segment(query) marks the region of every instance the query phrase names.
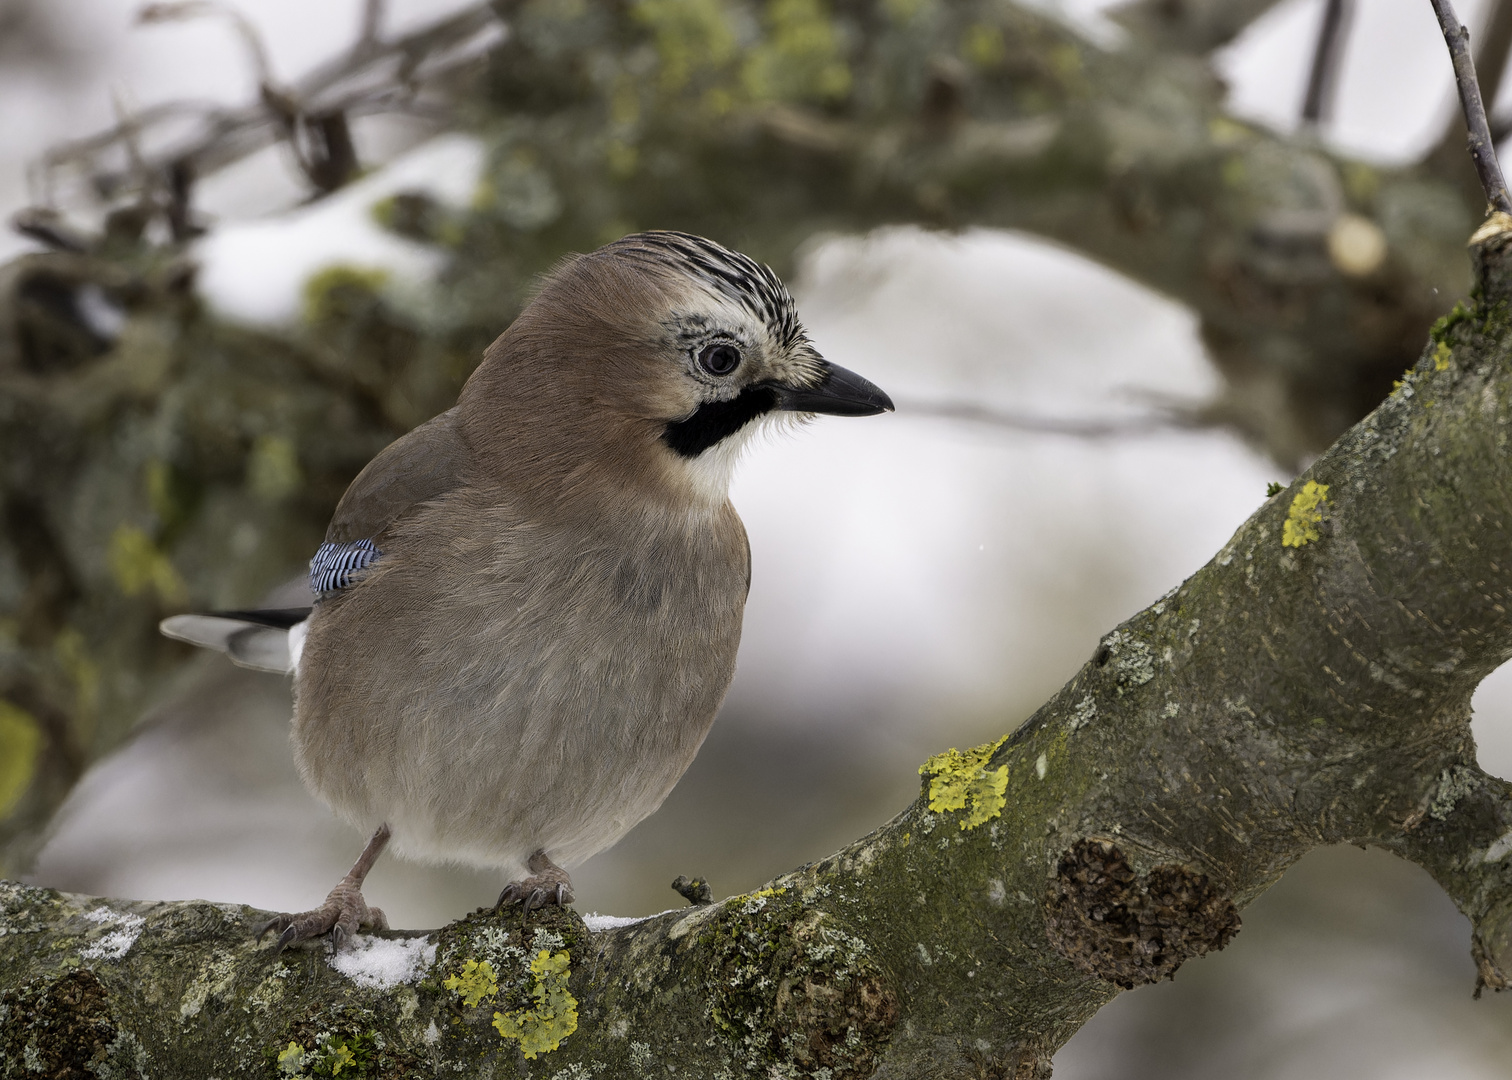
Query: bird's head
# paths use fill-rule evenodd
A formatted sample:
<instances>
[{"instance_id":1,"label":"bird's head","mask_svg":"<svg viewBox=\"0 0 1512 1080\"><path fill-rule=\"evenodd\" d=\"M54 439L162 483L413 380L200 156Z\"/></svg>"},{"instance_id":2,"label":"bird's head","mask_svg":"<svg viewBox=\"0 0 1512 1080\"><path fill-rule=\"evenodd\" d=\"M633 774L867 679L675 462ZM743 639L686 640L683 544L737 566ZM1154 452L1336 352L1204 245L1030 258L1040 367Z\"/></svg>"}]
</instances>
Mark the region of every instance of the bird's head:
<instances>
[{"instance_id":1,"label":"bird's head","mask_svg":"<svg viewBox=\"0 0 1512 1080\"><path fill-rule=\"evenodd\" d=\"M508 381L514 402L533 397L555 409L552 422L562 454L579 456L563 479L629 471L638 479L657 475L702 502L722 504L739 450L764 421L820 413L861 417L893 410L891 399L867 379L825 360L811 344L787 290L772 269L708 240L681 232L636 233L562 265L548 278L534 300L491 350L478 376L493 366L495 393Z\"/></svg>"}]
</instances>

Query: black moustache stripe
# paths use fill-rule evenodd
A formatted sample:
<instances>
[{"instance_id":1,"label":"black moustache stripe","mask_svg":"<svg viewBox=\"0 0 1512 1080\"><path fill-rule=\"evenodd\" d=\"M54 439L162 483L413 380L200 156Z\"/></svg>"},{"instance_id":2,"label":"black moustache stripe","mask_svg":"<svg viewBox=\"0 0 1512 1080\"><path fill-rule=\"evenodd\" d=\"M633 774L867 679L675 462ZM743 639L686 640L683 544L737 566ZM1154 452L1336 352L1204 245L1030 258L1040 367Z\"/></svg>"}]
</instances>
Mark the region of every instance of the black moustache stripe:
<instances>
[{"instance_id":1,"label":"black moustache stripe","mask_svg":"<svg viewBox=\"0 0 1512 1080\"><path fill-rule=\"evenodd\" d=\"M692 459L736 432L755 419L775 409L778 395L769 386L749 386L733 399L704 403L687 418L667 423L662 438L666 445L678 455Z\"/></svg>"}]
</instances>

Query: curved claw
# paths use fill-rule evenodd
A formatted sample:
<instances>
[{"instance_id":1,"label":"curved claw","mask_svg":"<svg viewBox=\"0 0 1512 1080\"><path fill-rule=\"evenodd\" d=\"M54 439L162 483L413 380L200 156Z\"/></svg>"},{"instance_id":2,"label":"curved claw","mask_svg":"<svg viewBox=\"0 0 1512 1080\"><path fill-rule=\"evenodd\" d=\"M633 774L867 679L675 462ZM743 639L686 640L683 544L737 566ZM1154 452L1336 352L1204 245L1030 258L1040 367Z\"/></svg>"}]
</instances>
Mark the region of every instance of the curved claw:
<instances>
[{"instance_id":1,"label":"curved claw","mask_svg":"<svg viewBox=\"0 0 1512 1080\"><path fill-rule=\"evenodd\" d=\"M527 864L532 875L524 880L507 883L499 895L495 910L519 902L523 908L522 915L528 917L530 912L552 904L560 907L571 903L573 899L570 879L565 871L553 863L542 850L532 855Z\"/></svg>"},{"instance_id":2,"label":"curved claw","mask_svg":"<svg viewBox=\"0 0 1512 1080\"><path fill-rule=\"evenodd\" d=\"M337 950L365 924L384 931L389 927L382 911L368 906L361 892L363 881L392 833L385 823L373 834L362 854L349 872L330 892L320 907L296 914L281 913L263 925L256 936L259 943L270 930L278 930L280 934L277 945L279 953L297 941L316 938L329 932Z\"/></svg>"}]
</instances>

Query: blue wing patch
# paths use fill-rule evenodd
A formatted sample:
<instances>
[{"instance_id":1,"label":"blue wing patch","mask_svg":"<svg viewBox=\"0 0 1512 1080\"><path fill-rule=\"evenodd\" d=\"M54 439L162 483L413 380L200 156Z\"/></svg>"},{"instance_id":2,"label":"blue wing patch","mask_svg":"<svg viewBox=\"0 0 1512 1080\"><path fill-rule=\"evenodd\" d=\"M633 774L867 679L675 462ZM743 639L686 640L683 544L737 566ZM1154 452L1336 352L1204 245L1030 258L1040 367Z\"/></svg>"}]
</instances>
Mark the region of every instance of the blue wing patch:
<instances>
[{"instance_id":1,"label":"blue wing patch","mask_svg":"<svg viewBox=\"0 0 1512 1080\"><path fill-rule=\"evenodd\" d=\"M310 562L310 584L313 591L318 595L344 588L351 584L353 575L371 565L381 554L370 539L364 539L353 542L322 544Z\"/></svg>"}]
</instances>

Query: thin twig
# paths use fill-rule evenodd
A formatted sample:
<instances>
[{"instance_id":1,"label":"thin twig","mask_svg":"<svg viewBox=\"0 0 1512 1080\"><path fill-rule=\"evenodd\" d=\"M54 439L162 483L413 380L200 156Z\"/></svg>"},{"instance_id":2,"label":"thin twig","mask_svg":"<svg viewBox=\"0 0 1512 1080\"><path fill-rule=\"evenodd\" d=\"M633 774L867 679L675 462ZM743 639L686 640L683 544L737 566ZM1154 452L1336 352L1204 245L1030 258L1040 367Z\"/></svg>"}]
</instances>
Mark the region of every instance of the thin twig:
<instances>
[{"instance_id":1,"label":"thin twig","mask_svg":"<svg viewBox=\"0 0 1512 1080\"><path fill-rule=\"evenodd\" d=\"M1094 439L1151 435L1166 431L1192 431L1214 426L1195 410L1170 409L1140 416L1117 418L1061 418L1009 411L965 402L940 402L900 401L897 410L899 416L919 416L974 423L1032 434L1056 435Z\"/></svg>"},{"instance_id":2,"label":"thin twig","mask_svg":"<svg viewBox=\"0 0 1512 1080\"><path fill-rule=\"evenodd\" d=\"M258 28L236 8L206 0L179 0L179 2L149 3L138 11L137 20L141 25L187 20L207 15L222 17L229 21L244 44L260 84L271 84L272 71L268 53Z\"/></svg>"},{"instance_id":3,"label":"thin twig","mask_svg":"<svg viewBox=\"0 0 1512 1080\"><path fill-rule=\"evenodd\" d=\"M357 45L358 50L369 50L380 43L381 31L385 13L385 0L366 0L364 7Z\"/></svg>"},{"instance_id":4,"label":"thin twig","mask_svg":"<svg viewBox=\"0 0 1512 1080\"><path fill-rule=\"evenodd\" d=\"M1327 0L1316 41L1308 82L1300 117L1306 125L1316 125L1330 112L1347 25L1353 9L1353 0Z\"/></svg>"},{"instance_id":5,"label":"thin twig","mask_svg":"<svg viewBox=\"0 0 1512 1080\"><path fill-rule=\"evenodd\" d=\"M139 170L115 168L108 159L120 151L128 139L156 135L157 146L141 151L148 171L157 173L183 162L201 179L287 137L287 127L265 99L241 107L176 102L146 108L130 117L130 124L51 148L33 172L33 189L49 204L55 197L55 173L65 168L81 173L95 192L110 199L133 187ZM418 96L424 84L434 82L477 55L501 28L494 7L482 2L396 39L376 42L369 50L348 51L280 90L296 112L313 116L342 113L352 116L391 111L430 117L436 106ZM194 121L194 131L176 137L166 134L187 121Z\"/></svg>"},{"instance_id":6,"label":"thin twig","mask_svg":"<svg viewBox=\"0 0 1512 1080\"><path fill-rule=\"evenodd\" d=\"M1490 207L1504 213L1512 213L1512 202L1496 156L1470 50L1468 29L1459 21L1448 0L1431 0L1451 55L1458 91L1468 130L1468 148Z\"/></svg>"}]
</instances>

